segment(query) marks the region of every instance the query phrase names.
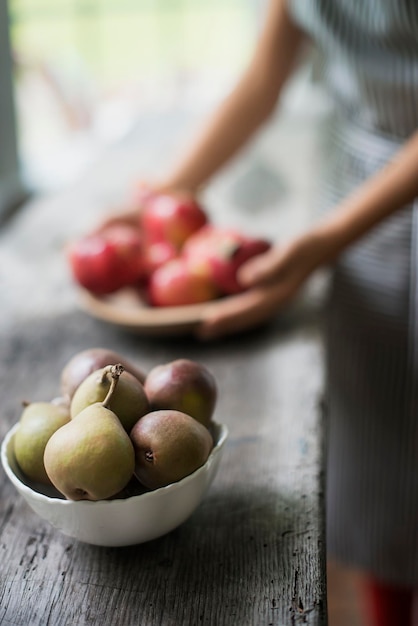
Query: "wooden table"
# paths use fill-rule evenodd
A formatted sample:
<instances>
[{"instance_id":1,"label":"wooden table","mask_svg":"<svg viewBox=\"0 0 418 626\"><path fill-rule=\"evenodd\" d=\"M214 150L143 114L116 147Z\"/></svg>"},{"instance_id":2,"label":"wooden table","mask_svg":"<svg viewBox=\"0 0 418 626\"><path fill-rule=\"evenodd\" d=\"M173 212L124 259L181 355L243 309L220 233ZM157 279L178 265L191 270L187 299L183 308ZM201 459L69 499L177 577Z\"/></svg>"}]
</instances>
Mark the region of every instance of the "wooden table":
<instances>
[{"instance_id":1,"label":"wooden table","mask_svg":"<svg viewBox=\"0 0 418 626\"><path fill-rule=\"evenodd\" d=\"M79 310L67 313L34 319L31 324L18 322L0 333L1 439L20 415L22 400L50 399L57 394L60 369L77 350L100 345L119 350L147 370L153 366L181 356L203 361L212 371L219 382L219 401L215 417L229 426L230 435L220 470L207 496L192 517L169 535L145 544L124 548L103 548L84 544L60 534L32 512L0 470L0 624L19 626L121 625L162 626L241 626L326 625L326 578L325 574L323 428L320 401L322 381L321 348L315 316L303 310L289 319L281 317L267 327L242 336L206 345L188 338L160 339L131 335L93 320Z\"/></svg>"}]
</instances>

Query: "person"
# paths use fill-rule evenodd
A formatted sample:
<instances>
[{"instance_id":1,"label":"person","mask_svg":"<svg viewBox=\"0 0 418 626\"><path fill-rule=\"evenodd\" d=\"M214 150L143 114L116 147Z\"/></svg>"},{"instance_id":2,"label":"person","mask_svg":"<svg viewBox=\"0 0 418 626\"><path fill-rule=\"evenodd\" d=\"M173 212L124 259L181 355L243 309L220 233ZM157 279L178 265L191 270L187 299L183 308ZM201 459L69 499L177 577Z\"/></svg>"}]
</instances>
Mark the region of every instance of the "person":
<instances>
[{"instance_id":1,"label":"person","mask_svg":"<svg viewBox=\"0 0 418 626\"><path fill-rule=\"evenodd\" d=\"M252 59L236 85L213 114L175 168L162 180L149 182L156 191L197 195L211 179L255 134L275 110L282 90L297 64L305 41L315 44L321 56L321 77L336 110L329 132L329 165L324 184L324 212L309 229L246 263L238 274L245 291L233 299L220 301L216 310L209 307L197 334L207 340L249 328L272 317L295 296L318 268L332 267L332 278L326 302L324 337L326 352L326 398L329 418L327 476L327 548L329 556L365 571L365 591L370 607L369 623L377 626L412 625L414 591L418 586L418 97L418 4L413 0L362 0L270 0Z\"/></svg>"}]
</instances>

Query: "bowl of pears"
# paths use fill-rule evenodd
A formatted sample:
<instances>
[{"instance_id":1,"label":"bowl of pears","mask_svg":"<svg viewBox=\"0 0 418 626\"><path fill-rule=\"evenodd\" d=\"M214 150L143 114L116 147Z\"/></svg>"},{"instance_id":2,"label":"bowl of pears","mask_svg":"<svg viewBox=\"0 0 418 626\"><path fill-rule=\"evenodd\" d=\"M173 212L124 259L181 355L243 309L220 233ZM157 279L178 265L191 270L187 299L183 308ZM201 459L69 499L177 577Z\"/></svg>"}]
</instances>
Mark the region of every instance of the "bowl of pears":
<instances>
[{"instance_id":1,"label":"bowl of pears","mask_svg":"<svg viewBox=\"0 0 418 626\"><path fill-rule=\"evenodd\" d=\"M1 445L1 461L7 476L34 512L64 534L86 543L115 547L143 543L165 535L187 520L200 504L216 475L228 435L227 427L213 419L217 397L217 384L213 375L203 363L182 358L156 365L147 373L119 354L104 348L90 348L77 353L67 362L60 375L60 394L51 400L24 403L17 422L6 435Z\"/></svg>"}]
</instances>

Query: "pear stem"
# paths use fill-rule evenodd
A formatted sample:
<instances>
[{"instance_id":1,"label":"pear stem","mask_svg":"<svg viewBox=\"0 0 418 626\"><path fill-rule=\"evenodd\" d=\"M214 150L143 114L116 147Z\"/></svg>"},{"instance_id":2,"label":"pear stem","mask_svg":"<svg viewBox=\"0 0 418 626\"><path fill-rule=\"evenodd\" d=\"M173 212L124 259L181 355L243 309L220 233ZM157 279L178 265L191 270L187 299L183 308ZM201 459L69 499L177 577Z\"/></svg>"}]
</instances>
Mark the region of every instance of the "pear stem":
<instances>
[{"instance_id":1,"label":"pear stem","mask_svg":"<svg viewBox=\"0 0 418 626\"><path fill-rule=\"evenodd\" d=\"M121 363L109 366L104 369L103 376L110 374L111 378L111 382L110 387L106 396L102 403L105 408L109 408L109 404L117 385L120 376L125 369Z\"/></svg>"}]
</instances>

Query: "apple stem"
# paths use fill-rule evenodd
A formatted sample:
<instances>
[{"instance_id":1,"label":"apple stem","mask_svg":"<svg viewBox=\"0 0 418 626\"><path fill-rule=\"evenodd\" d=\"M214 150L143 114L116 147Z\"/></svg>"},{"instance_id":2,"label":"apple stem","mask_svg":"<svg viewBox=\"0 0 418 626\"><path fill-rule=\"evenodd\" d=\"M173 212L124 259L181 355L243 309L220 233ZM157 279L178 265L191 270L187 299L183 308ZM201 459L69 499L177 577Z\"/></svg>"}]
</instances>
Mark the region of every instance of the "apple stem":
<instances>
[{"instance_id":1,"label":"apple stem","mask_svg":"<svg viewBox=\"0 0 418 626\"><path fill-rule=\"evenodd\" d=\"M109 408L109 404L112 396L116 388L119 378L125 369L123 365L119 363L114 365L108 366L104 368L103 376L110 374L111 378L111 382L110 387L106 396L102 403L105 408Z\"/></svg>"}]
</instances>

